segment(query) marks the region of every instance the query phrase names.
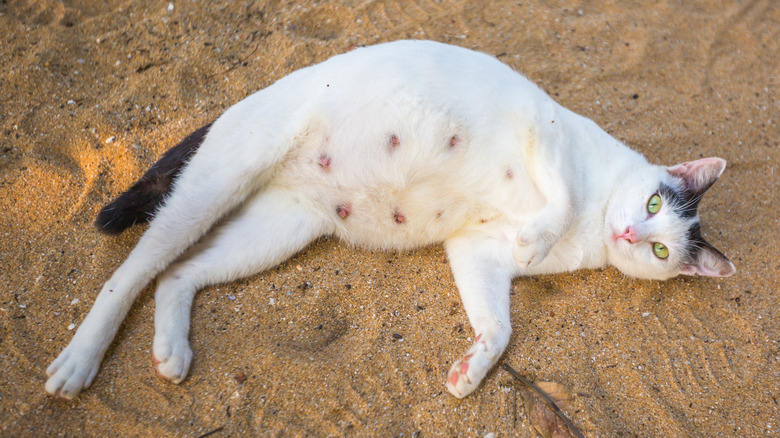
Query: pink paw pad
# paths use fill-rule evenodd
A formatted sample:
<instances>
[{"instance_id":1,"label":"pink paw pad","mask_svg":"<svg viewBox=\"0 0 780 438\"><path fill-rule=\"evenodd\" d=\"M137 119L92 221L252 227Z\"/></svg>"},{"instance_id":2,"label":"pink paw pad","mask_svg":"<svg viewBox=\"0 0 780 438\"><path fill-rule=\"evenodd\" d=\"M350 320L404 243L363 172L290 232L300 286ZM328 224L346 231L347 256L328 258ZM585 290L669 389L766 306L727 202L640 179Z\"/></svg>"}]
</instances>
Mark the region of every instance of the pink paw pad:
<instances>
[{"instance_id":1,"label":"pink paw pad","mask_svg":"<svg viewBox=\"0 0 780 438\"><path fill-rule=\"evenodd\" d=\"M453 386L457 385L459 378L460 377L458 372L452 372L449 377L450 384L451 383Z\"/></svg>"},{"instance_id":2,"label":"pink paw pad","mask_svg":"<svg viewBox=\"0 0 780 438\"><path fill-rule=\"evenodd\" d=\"M162 374L157 366L162 362L153 355L152 356L152 360L154 365L155 371L158 377L163 379L166 380L170 380Z\"/></svg>"}]
</instances>

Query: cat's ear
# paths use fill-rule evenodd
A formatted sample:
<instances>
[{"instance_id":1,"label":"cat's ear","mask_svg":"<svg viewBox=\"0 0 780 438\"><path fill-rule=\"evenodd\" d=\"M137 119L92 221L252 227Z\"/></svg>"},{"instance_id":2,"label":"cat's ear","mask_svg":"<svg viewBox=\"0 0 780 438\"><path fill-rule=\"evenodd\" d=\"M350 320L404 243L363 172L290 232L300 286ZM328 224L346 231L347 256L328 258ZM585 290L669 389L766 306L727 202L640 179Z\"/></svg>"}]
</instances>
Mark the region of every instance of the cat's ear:
<instances>
[{"instance_id":1,"label":"cat's ear","mask_svg":"<svg viewBox=\"0 0 780 438\"><path fill-rule=\"evenodd\" d=\"M708 243L702 240L698 242L698 250L693 261L682 267L681 273L685 275L695 275L713 277L727 277L733 275L736 271L735 266L719 251Z\"/></svg>"},{"instance_id":2,"label":"cat's ear","mask_svg":"<svg viewBox=\"0 0 780 438\"><path fill-rule=\"evenodd\" d=\"M668 168L670 174L683 179L685 188L690 192L696 196L700 196L715 182L725 169L726 165L726 161L717 157L711 157L687 162Z\"/></svg>"}]
</instances>

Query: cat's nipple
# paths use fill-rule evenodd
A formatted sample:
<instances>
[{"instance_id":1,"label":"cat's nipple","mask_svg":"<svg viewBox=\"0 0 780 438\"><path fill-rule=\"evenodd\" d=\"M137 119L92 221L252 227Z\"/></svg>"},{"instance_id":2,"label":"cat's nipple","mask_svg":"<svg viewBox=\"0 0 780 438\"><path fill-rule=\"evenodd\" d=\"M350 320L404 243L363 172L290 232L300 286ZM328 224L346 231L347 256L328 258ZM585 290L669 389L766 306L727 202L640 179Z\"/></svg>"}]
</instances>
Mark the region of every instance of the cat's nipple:
<instances>
[{"instance_id":1,"label":"cat's nipple","mask_svg":"<svg viewBox=\"0 0 780 438\"><path fill-rule=\"evenodd\" d=\"M336 207L336 211L340 218L345 219L351 214L351 209L350 205L346 204L347 205L340 205Z\"/></svg>"},{"instance_id":2,"label":"cat's nipple","mask_svg":"<svg viewBox=\"0 0 780 438\"><path fill-rule=\"evenodd\" d=\"M331 159L328 155L324 154L323 154L319 156L319 158L318 162L319 166L325 170L329 170L330 169Z\"/></svg>"},{"instance_id":3,"label":"cat's nipple","mask_svg":"<svg viewBox=\"0 0 780 438\"><path fill-rule=\"evenodd\" d=\"M400 145L400 141L398 137L399 136L392 134L389 140L389 145L391 149L392 151Z\"/></svg>"},{"instance_id":4,"label":"cat's nipple","mask_svg":"<svg viewBox=\"0 0 780 438\"><path fill-rule=\"evenodd\" d=\"M394 214L394 218L396 223L399 224L401 224L405 223L406 219L405 216L401 213L396 211Z\"/></svg>"}]
</instances>

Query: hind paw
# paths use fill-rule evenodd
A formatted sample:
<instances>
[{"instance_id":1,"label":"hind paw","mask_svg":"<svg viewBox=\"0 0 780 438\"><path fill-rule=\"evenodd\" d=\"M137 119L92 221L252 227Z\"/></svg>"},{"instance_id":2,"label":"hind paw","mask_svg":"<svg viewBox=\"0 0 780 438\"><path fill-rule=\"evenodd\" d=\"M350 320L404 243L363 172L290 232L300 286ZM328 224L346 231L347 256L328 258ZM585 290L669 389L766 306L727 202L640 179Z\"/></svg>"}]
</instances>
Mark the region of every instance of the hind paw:
<instances>
[{"instance_id":1,"label":"hind paw","mask_svg":"<svg viewBox=\"0 0 780 438\"><path fill-rule=\"evenodd\" d=\"M153 359L157 373L160 377L173 383L178 384L182 382L187 376L192 357L192 352L188 340L184 339L173 341L167 340L159 337L155 337L153 348Z\"/></svg>"},{"instance_id":2,"label":"hind paw","mask_svg":"<svg viewBox=\"0 0 780 438\"><path fill-rule=\"evenodd\" d=\"M46 391L50 394L59 396L70 400L76 397L82 390L90 385L98 371L101 359L100 355L89 349L82 351L69 344L52 363L48 368L46 372L49 377L45 385Z\"/></svg>"}]
</instances>

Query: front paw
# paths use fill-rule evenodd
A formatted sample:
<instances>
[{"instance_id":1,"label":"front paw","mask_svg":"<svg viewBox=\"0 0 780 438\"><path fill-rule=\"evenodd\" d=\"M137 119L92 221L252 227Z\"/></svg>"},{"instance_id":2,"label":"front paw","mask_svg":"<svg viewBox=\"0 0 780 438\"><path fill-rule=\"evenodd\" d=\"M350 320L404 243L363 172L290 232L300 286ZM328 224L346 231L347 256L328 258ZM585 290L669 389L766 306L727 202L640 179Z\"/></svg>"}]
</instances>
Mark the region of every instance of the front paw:
<instances>
[{"instance_id":1,"label":"front paw","mask_svg":"<svg viewBox=\"0 0 780 438\"><path fill-rule=\"evenodd\" d=\"M516 262L520 267L525 268L531 267L539 264L547 257L552 247L553 238L544 233L538 232L531 226L526 226L517 234L517 244L513 251L513 255Z\"/></svg>"},{"instance_id":2,"label":"front paw","mask_svg":"<svg viewBox=\"0 0 780 438\"><path fill-rule=\"evenodd\" d=\"M447 376L446 387L451 394L458 398L462 398L473 392L479 385L489 370L497 359L498 354L483 340L478 336L475 343L467 352L465 356L455 362L452 366Z\"/></svg>"}]
</instances>

